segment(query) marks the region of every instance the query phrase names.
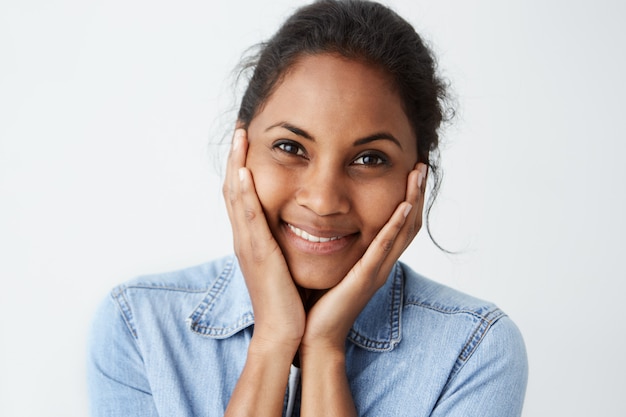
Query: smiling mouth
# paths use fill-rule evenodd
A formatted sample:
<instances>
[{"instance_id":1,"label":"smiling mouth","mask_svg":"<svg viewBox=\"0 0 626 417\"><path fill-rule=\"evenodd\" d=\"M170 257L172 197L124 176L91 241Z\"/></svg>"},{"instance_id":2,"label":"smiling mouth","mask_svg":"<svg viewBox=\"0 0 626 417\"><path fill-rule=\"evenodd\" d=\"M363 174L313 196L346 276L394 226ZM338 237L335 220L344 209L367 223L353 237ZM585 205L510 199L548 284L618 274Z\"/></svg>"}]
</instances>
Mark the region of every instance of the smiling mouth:
<instances>
[{"instance_id":1,"label":"smiling mouth","mask_svg":"<svg viewBox=\"0 0 626 417\"><path fill-rule=\"evenodd\" d=\"M290 224L286 224L292 232L299 237L307 241L315 243L323 243L340 239L345 236L322 237L317 236L310 234L305 231L294 226Z\"/></svg>"}]
</instances>

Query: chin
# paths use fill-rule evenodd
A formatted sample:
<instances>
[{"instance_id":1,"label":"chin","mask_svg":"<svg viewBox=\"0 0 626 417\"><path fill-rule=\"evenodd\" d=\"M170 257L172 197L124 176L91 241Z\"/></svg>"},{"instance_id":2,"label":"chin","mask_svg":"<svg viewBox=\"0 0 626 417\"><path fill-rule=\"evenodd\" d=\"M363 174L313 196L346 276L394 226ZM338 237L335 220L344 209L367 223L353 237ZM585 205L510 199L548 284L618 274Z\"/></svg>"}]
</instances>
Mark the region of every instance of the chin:
<instances>
[{"instance_id":1,"label":"chin","mask_svg":"<svg viewBox=\"0 0 626 417\"><path fill-rule=\"evenodd\" d=\"M305 289L318 290L327 290L337 285L347 274L350 270L352 266L346 267L328 265L327 263L321 266L312 264L300 265L295 265L289 264L289 268L293 279L297 286Z\"/></svg>"}]
</instances>

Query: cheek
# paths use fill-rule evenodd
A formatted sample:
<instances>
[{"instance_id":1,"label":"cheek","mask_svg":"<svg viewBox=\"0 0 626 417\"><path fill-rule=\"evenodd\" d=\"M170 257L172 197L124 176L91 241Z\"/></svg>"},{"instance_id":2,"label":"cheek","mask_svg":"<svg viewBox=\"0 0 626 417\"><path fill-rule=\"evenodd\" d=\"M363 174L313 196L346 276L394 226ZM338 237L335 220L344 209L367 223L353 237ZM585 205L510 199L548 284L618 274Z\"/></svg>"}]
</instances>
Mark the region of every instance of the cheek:
<instances>
[{"instance_id":1,"label":"cheek","mask_svg":"<svg viewBox=\"0 0 626 417\"><path fill-rule=\"evenodd\" d=\"M268 219L275 216L283 196L281 193L282 187L279 187L280 181L274 176L267 175L267 171L260 170L260 175L255 176L253 171L253 176L255 183L256 193Z\"/></svg>"},{"instance_id":2,"label":"cheek","mask_svg":"<svg viewBox=\"0 0 626 417\"><path fill-rule=\"evenodd\" d=\"M289 182L282 178L280 171L270 164L265 164L250 158L246 165L251 171L257 196L269 221L276 217L281 204L285 199L288 193L286 186Z\"/></svg>"},{"instance_id":3,"label":"cheek","mask_svg":"<svg viewBox=\"0 0 626 417\"><path fill-rule=\"evenodd\" d=\"M400 203L405 200L406 180L404 177L399 177L391 181L384 181L374 187L371 187L369 191L361 196L355 203L359 206L360 216L363 220L365 238L370 242L388 221Z\"/></svg>"}]
</instances>

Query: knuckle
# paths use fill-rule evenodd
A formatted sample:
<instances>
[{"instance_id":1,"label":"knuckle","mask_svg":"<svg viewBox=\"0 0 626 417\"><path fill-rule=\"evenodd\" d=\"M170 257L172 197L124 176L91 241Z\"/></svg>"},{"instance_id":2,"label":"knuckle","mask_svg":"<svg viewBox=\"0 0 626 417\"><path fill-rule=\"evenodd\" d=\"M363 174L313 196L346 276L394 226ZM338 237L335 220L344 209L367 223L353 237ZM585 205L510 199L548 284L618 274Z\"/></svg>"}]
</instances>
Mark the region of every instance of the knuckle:
<instances>
[{"instance_id":1,"label":"knuckle","mask_svg":"<svg viewBox=\"0 0 626 417\"><path fill-rule=\"evenodd\" d=\"M268 247L253 240L251 243L252 247L251 248L252 261L256 264L261 264L265 262L273 256L277 250L279 250L277 246L272 246Z\"/></svg>"},{"instance_id":2,"label":"knuckle","mask_svg":"<svg viewBox=\"0 0 626 417\"><path fill-rule=\"evenodd\" d=\"M383 251L383 252L387 253L388 252L392 249L394 241L393 239L383 239L381 242L381 247Z\"/></svg>"},{"instance_id":3,"label":"knuckle","mask_svg":"<svg viewBox=\"0 0 626 417\"><path fill-rule=\"evenodd\" d=\"M224 198L226 199L233 205L237 202L238 198L238 193L232 188L228 186L224 186Z\"/></svg>"},{"instance_id":4,"label":"knuckle","mask_svg":"<svg viewBox=\"0 0 626 417\"><path fill-rule=\"evenodd\" d=\"M244 211L244 217L248 222L252 222L257 218L257 214L255 210L251 208L245 208Z\"/></svg>"},{"instance_id":5,"label":"knuckle","mask_svg":"<svg viewBox=\"0 0 626 417\"><path fill-rule=\"evenodd\" d=\"M266 259L266 254L261 251L253 251L252 256L252 261L256 264L262 264Z\"/></svg>"}]
</instances>

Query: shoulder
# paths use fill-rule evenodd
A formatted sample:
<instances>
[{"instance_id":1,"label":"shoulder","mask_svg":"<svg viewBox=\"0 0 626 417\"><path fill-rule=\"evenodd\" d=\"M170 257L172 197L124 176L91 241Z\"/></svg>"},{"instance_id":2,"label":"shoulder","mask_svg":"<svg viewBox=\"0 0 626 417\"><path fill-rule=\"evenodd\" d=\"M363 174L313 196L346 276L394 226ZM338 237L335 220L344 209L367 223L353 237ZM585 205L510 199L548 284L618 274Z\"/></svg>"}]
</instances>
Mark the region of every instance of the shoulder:
<instances>
[{"instance_id":1,"label":"shoulder","mask_svg":"<svg viewBox=\"0 0 626 417\"><path fill-rule=\"evenodd\" d=\"M404 305L405 315L430 318L431 324L437 328L444 323L448 326L455 327L458 331L462 328L471 331L470 338L467 342L466 348L471 349L475 347L489 330L498 322L502 322L501 326L509 327L513 330L517 330L514 324L500 308L492 302L483 300L429 279L416 272L404 264L400 264L405 278Z\"/></svg>"},{"instance_id":2,"label":"shoulder","mask_svg":"<svg viewBox=\"0 0 626 417\"><path fill-rule=\"evenodd\" d=\"M115 287L103 301L92 322L89 344L88 379L94 403L103 410L117 407L121 397L129 399L120 406L139 411L124 411L124 415L146 415L147 410L157 409L165 415L198 414L197 410L210 410L209 415L220 415L225 407L224 396L232 389L245 360L247 333L241 332L224 344L218 339L233 335L239 330L250 326L251 320L241 320L237 310L245 294L236 296L246 288L239 278L236 258L232 256L200 265L171 272L141 276ZM207 387L206 382L209 372L215 385ZM237 328L233 324L243 323ZM201 368L208 372L197 372Z\"/></svg>"},{"instance_id":3,"label":"shoulder","mask_svg":"<svg viewBox=\"0 0 626 417\"><path fill-rule=\"evenodd\" d=\"M122 284L113 289L112 294L126 291L130 289L159 290L163 290L189 292L204 292L221 276L231 273L235 267L236 263L234 256L229 256L198 265L179 270L155 274L143 275Z\"/></svg>"},{"instance_id":4,"label":"shoulder","mask_svg":"<svg viewBox=\"0 0 626 417\"><path fill-rule=\"evenodd\" d=\"M475 376L476 372L480 372L484 375L491 373L491 377L499 372L513 385L518 385L516 392L523 392L527 373L527 360L524 340L517 326L496 304L474 297L431 280L417 273L402 263L405 277L404 310L406 328L419 329L420 336L431 339L436 344L453 349L455 358L448 380L449 386L469 375Z\"/></svg>"},{"instance_id":5,"label":"shoulder","mask_svg":"<svg viewBox=\"0 0 626 417\"><path fill-rule=\"evenodd\" d=\"M405 279L404 305L403 312L405 318L404 322L407 328L418 329L421 335L428 334L432 339L442 342L456 340L458 352L455 369L460 370L481 345L489 345L488 351L493 355L497 355L504 351L515 354L525 360L525 346L521 333L513 321L495 303L477 298L431 280L417 273L402 263Z\"/></svg>"},{"instance_id":6,"label":"shoulder","mask_svg":"<svg viewBox=\"0 0 626 417\"><path fill-rule=\"evenodd\" d=\"M402 269L405 277L405 286L404 299L405 305L410 305L432 310L444 314L468 314L482 319L495 320L505 314L493 303L477 298L432 280L423 276L416 272L405 264L399 263Z\"/></svg>"},{"instance_id":7,"label":"shoulder","mask_svg":"<svg viewBox=\"0 0 626 417\"><path fill-rule=\"evenodd\" d=\"M517 416L525 388L527 372L527 363L524 342L516 326L496 304L466 294L426 278L399 262L385 285L375 296L354 325L350 337L354 345L349 351L349 375L356 401L362 410L372 410L371 415L381 415L401 402L414 415L430 415L434 417L463 417L479 415L492 417ZM393 395L386 391L384 384L372 386L371 380L381 381L386 379L393 382Z\"/></svg>"},{"instance_id":8,"label":"shoulder","mask_svg":"<svg viewBox=\"0 0 626 417\"><path fill-rule=\"evenodd\" d=\"M105 301L104 313L111 317L120 315L131 333L136 336L138 327L142 325L153 327L157 325L163 327L165 322L159 324L158 317L168 317L169 326L175 323L182 324L188 321L190 314L199 306L212 296L222 295L237 267L236 257L229 256L198 265L175 271L140 276L114 287Z\"/></svg>"}]
</instances>

